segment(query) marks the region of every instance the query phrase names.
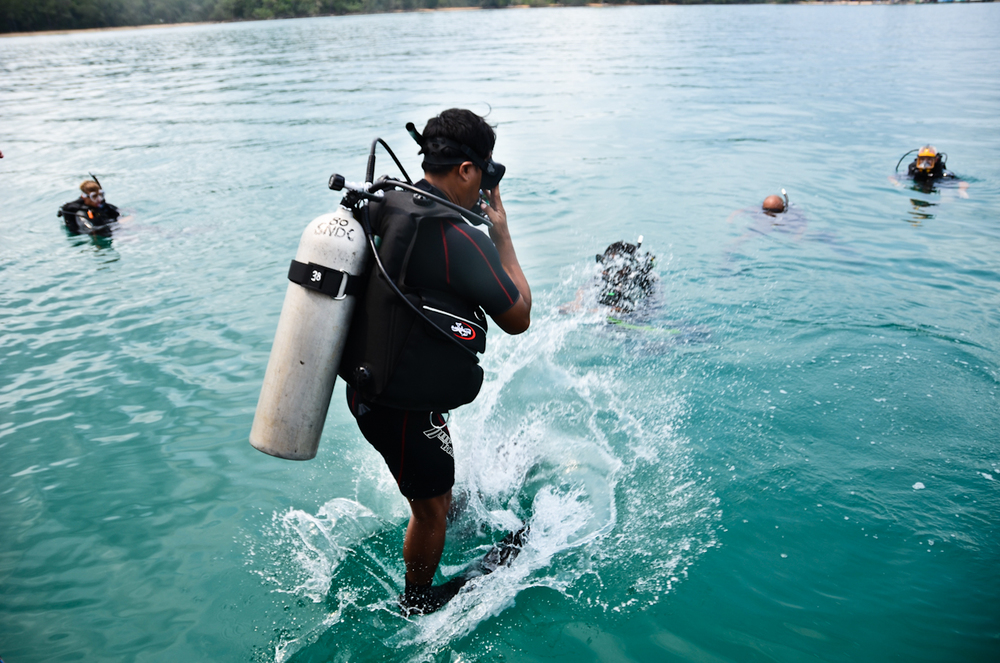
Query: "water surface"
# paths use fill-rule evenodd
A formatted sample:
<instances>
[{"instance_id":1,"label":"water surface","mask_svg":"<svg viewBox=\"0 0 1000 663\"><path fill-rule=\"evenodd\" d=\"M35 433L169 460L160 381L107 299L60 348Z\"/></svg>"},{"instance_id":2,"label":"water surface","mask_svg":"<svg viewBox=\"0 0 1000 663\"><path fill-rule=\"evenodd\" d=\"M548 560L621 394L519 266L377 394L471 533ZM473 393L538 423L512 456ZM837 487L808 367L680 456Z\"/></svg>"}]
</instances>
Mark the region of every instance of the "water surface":
<instances>
[{"instance_id":1,"label":"water surface","mask_svg":"<svg viewBox=\"0 0 1000 663\"><path fill-rule=\"evenodd\" d=\"M998 599L1000 235L1000 77L1000 9L978 6L640 7L450 12L312 19L0 39L0 167L9 203L0 217L0 528L0 655L9 662L74 660L435 661L994 661L1000 653ZM407 621L396 613L406 509L380 459L357 432L338 385L317 459L295 464L260 455L246 441L286 285L285 273L304 225L339 202L324 184L332 171L360 180L370 140L381 135L414 173L420 164L404 128L453 105L488 114L500 134L495 156L509 167L502 188L517 251L535 293L533 328L520 338L491 333L484 393L452 416L460 492L469 504L451 530L442 570L452 575L518 522L531 521L534 534L522 557L434 615ZM639 330L607 325L600 314L558 312L594 276L594 253L641 234L658 260L659 291ZM67 235L54 214L91 170L133 219L102 240ZM949 154L948 166L970 184L967 199L953 186L926 193L889 179L900 154L929 142ZM784 186L799 221L778 229L748 210ZM383 155L378 172L395 172Z\"/></svg>"}]
</instances>

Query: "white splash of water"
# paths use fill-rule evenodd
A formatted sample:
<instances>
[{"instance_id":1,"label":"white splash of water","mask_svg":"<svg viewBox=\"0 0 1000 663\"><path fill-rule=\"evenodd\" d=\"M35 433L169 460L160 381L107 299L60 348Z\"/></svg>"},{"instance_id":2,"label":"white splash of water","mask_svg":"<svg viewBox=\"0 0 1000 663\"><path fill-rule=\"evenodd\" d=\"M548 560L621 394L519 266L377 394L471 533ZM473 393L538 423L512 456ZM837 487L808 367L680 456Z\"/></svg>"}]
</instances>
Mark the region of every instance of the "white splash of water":
<instances>
[{"instance_id":1,"label":"white splash of water","mask_svg":"<svg viewBox=\"0 0 1000 663\"><path fill-rule=\"evenodd\" d=\"M293 556L294 567L301 571L301 578L298 584L291 588L277 590L308 598L317 603L325 599L335 571L354 547L366 538L384 527L384 522L366 507L352 500L336 497L322 506L315 515L296 509L289 509L278 517L279 539L288 543Z\"/></svg>"},{"instance_id":2,"label":"white splash of water","mask_svg":"<svg viewBox=\"0 0 1000 663\"><path fill-rule=\"evenodd\" d=\"M304 635L279 645L280 662L340 624L345 609L390 616L379 637L407 659L426 660L516 603L519 593L533 587L547 587L585 606L621 611L656 602L677 583L698 556L715 545L714 528L719 516L717 500L691 469L686 440L678 431L686 412L684 402L661 371L664 356L644 357L641 342L608 326L598 313L557 314L554 302L542 303L543 314L524 336L491 338L484 388L475 402L455 412L449 425L456 451L456 497L465 500L464 510L449 530L449 544L465 561L441 567L445 576L454 575L485 552L500 535L529 523L530 531L524 549L512 564L470 581L452 601L436 613L407 620L397 616L395 602L402 576L400 557L373 560L381 568L380 579L371 574L336 574L352 548L368 561L390 553L369 550L364 538L380 528L394 527L357 502L333 499L315 516L291 509L279 518L302 578L288 592L336 607ZM350 586L338 587L336 583L360 581L385 585L362 605ZM386 474L358 471L361 480ZM578 584L586 577L597 577L597 583Z\"/></svg>"}]
</instances>

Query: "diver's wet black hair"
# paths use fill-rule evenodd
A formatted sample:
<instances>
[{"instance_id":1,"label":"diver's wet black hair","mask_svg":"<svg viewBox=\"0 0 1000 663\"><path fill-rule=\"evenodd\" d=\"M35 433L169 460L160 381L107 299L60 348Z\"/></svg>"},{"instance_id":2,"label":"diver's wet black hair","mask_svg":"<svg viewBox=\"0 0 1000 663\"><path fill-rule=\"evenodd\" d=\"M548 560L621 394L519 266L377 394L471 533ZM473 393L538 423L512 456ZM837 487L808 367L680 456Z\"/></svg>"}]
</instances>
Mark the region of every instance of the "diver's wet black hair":
<instances>
[{"instance_id":1,"label":"diver's wet black hair","mask_svg":"<svg viewBox=\"0 0 1000 663\"><path fill-rule=\"evenodd\" d=\"M444 138L469 147L486 162L495 145L496 135L492 127L481 117L466 109L448 109L428 121L422 135L423 145L422 154L447 158L463 158L462 154L452 146L434 143L433 138ZM454 168L453 164L444 165L429 163L425 156L423 168L426 172L434 174L445 173Z\"/></svg>"}]
</instances>

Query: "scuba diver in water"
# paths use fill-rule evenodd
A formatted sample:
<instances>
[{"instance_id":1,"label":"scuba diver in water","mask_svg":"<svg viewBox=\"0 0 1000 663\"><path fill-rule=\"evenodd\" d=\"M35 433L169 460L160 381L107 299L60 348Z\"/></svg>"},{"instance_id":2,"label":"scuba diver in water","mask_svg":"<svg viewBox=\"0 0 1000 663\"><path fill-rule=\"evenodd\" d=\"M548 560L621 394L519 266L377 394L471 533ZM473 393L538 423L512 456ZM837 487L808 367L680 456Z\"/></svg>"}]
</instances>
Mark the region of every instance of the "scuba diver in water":
<instances>
[{"instance_id":1,"label":"scuba diver in water","mask_svg":"<svg viewBox=\"0 0 1000 663\"><path fill-rule=\"evenodd\" d=\"M104 192L95 176L91 175L94 179L84 181L80 186L82 194L79 198L63 205L57 213L57 217L62 217L67 228L73 233L96 234L110 234L110 223L118 220L120 213L117 207L105 201Z\"/></svg>"},{"instance_id":2,"label":"scuba diver in water","mask_svg":"<svg viewBox=\"0 0 1000 663\"><path fill-rule=\"evenodd\" d=\"M648 252L640 256L638 252L643 240L641 235L636 245L621 241L616 242L607 247L604 253L596 256L597 261L602 267L599 303L612 308L619 313L632 313L640 303L652 294L655 286L655 275L652 271L656 259Z\"/></svg>"},{"instance_id":3,"label":"scuba diver in water","mask_svg":"<svg viewBox=\"0 0 1000 663\"><path fill-rule=\"evenodd\" d=\"M915 186L926 193L933 191L935 183L948 181L957 183L960 197L967 198L968 183L960 180L957 176L946 168L947 154L939 152L934 146L926 145L918 149L912 150L903 155L897 163L896 170L908 155L917 152L915 159L908 165L907 176L913 181ZM899 184L898 178L891 176L890 180L895 184Z\"/></svg>"},{"instance_id":4,"label":"scuba diver in water","mask_svg":"<svg viewBox=\"0 0 1000 663\"><path fill-rule=\"evenodd\" d=\"M453 446L447 426L447 411L475 399L484 378L475 353L485 351L487 313L505 333L520 334L530 325L531 291L516 256L498 186L505 169L491 158L497 134L483 118L465 109L449 109L428 121L421 136L410 123L407 128L420 147L424 177L414 187L461 207L485 215L492 224L488 236L467 224L462 216L427 197L405 191L390 191L367 208L372 232L381 239L377 254L386 273L423 313L448 322L435 325L460 340L443 338L417 319L379 271L372 269L356 308L339 373L348 384L346 400L362 434L382 456L412 511L403 546L405 590L398 600L404 615L432 613L457 594L466 579L460 576L436 587L432 584L443 550L455 471Z\"/></svg>"},{"instance_id":5,"label":"scuba diver in water","mask_svg":"<svg viewBox=\"0 0 1000 663\"><path fill-rule=\"evenodd\" d=\"M608 246L602 254L597 254L596 259L600 270L591 285L579 289L574 300L559 307L559 313L567 314L580 311L588 301L598 305L589 309L589 313L600 313L604 318L609 332L625 332L637 345L632 347L634 351L647 354L668 350L677 345L707 341L712 334L705 327L691 324L687 321L665 318L661 314L662 302L657 295L658 277L654 269L657 259L649 252L640 252L644 237L640 235L635 244L619 241Z\"/></svg>"},{"instance_id":6,"label":"scuba diver in water","mask_svg":"<svg viewBox=\"0 0 1000 663\"><path fill-rule=\"evenodd\" d=\"M595 255L597 262L601 267L601 271L597 278L597 303L611 309L614 314L631 314L654 292L656 281L656 274L652 271L655 263L655 257L648 252L640 255L639 250L644 238L640 235L636 244L620 241L613 243L607 247L603 253ZM581 310L588 288L580 288L577 292L574 301L560 307L560 312L565 313Z\"/></svg>"},{"instance_id":7,"label":"scuba diver in water","mask_svg":"<svg viewBox=\"0 0 1000 663\"><path fill-rule=\"evenodd\" d=\"M936 179L955 179L955 175L945 168L947 155L940 154L933 146L927 145L919 149L917 156L908 166L907 175L916 181L932 181Z\"/></svg>"}]
</instances>

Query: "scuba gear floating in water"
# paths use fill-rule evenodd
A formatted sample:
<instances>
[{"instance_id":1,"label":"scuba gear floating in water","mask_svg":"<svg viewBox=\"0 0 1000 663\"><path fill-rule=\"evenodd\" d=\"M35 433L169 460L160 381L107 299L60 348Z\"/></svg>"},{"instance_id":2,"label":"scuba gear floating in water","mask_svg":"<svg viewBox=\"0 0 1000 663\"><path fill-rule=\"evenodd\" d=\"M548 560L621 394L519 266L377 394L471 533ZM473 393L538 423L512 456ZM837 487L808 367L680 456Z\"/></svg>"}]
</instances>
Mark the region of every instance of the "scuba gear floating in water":
<instances>
[{"instance_id":1,"label":"scuba gear floating in water","mask_svg":"<svg viewBox=\"0 0 1000 663\"><path fill-rule=\"evenodd\" d=\"M624 242L617 242L609 246L604 253L596 256L597 262L603 265L600 303L628 313L634 309L638 302L651 294L654 288L655 275L651 273L656 259L647 252L640 256L638 250L642 240L641 235L636 245Z\"/></svg>"}]
</instances>

